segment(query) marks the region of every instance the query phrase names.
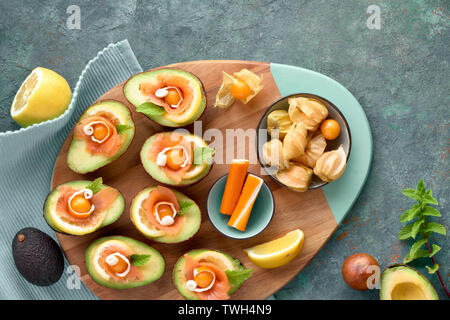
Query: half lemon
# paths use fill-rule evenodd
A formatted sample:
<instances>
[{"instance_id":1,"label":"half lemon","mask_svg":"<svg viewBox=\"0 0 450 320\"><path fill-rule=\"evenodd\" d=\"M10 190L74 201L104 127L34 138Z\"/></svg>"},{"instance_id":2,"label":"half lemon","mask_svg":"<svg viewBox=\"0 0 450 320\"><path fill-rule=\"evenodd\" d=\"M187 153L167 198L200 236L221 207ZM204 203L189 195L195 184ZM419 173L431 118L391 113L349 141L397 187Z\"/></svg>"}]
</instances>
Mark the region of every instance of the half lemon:
<instances>
[{"instance_id":1,"label":"half lemon","mask_svg":"<svg viewBox=\"0 0 450 320\"><path fill-rule=\"evenodd\" d=\"M299 254L303 247L304 241L304 233L299 228L288 233L282 237L244 250L247 254L250 260L256 265L263 268L274 268L282 266L290 262Z\"/></svg>"},{"instance_id":2,"label":"half lemon","mask_svg":"<svg viewBox=\"0 0 450 320\"><path fill-rule=\"evenodd\" d=\"M55 118L62 114L67 109L72 97L72 92L66 80L54 71L40 67L36 67L22 84L17 93L13 101L10 112L12 117L20 126L25 127Z\"/></svg>"}]
</instances>

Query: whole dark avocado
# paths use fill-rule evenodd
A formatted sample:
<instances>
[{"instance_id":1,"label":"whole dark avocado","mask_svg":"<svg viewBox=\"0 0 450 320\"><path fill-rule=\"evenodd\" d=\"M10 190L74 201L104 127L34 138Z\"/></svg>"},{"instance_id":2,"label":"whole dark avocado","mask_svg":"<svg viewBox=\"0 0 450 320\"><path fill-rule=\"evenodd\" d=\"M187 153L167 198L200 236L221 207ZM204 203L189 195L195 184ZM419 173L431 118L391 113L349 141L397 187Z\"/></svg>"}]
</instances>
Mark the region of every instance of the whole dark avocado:
<instances>
[{"instance_id":1,"label":"whole dark avocado","mask_svg":"<svg viewBox=\"0 0 450 320\"><path fill-rule=\"evenodd\" d=\"M50 236L35 228L24 228L15 235L12 245L12 251L15 264L18 270L25 279L31 283L40 286L48 286L54 284L61 278L64 268L64 260L63 255L59 246Z\"/></svg>"}]
</instances>

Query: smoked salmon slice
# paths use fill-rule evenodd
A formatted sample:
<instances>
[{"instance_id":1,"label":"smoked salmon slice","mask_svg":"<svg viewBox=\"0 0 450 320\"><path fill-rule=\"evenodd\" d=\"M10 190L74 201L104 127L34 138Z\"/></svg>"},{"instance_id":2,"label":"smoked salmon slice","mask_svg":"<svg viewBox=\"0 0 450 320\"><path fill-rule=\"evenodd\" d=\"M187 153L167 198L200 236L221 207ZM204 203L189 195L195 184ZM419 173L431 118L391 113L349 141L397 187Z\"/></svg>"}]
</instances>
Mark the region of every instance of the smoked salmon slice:
<instances>
[{"instance_id":1,"label":"smoked salmon slice","mask_svg":"<svg viewBox=\"0 0 450 320\"><path fill-rule=\"evenodd\" d=\"M183 226L184 222L184 216L175 216L175 222L171 225L161 225L157 220L154 214L153 210L155 205L160 202L169 202L173 204L178 213L180 206L177 199L175 195L171 190L167 188L162 186L158 186L157 188L152 190L143 204L146 215L151 224L158 229L164 231L168 235L175 235L179 233Z\"/></svg>"},{"instance_id":2,"label":"smoked salmon slice","mask_svg":"<svg viewBox=\"0 0 450 320\"><path fill-rule=\"evenodd\" d=\"M69 212L68 206L68 202L71 196L81 189L75 189L69 186L66 185L58 187L58 190L61 194L57 201L56 209L58 213L68 221L80 225L90 225L102 218L101 216L94 213L98 212L102 212L107 209L112 205L119 195L119 192L113 188L107 187L94 194L91 201L95 205L95 209L93 213L87 218L82 219L78 219L72 216Z\"/></svg>"},{"instance_id":3,"label":"smoked salmon slice","mask_svg":"<svg viewBox=\"0 0 450 320\"><path fill-rule=\"evenodd\" d=\"M115 125L105 116L93 115L95 116L90 116L82 120L75 125L74 134L74 138L81 140L85 140L87 144L87 149L89 153L94 154L101 154L110 157L116 154L120 149L123 143L122 138L117 132ZM85 126L94 121L101 121L108 126L110 133L110 137L106 141L102 143L98 143L92 140L90 135L88 135L82 130Z\"/></svg>"},{"instance_id":4,"label":"smoked salmon slice","mask_svg":"<svg viewBox=\"0 0 450 320\"><path fill-rule=\"evenodd\" d=\"M214 273L216 277L215 283L209 290L202 292L193 292L202 300L226 300L230 298L228 292L230 289L228 278L224 270L212 263L204 262L199 262L197 261L187 254L184 255L185 261L185 276L187 280L194 280L194 269L203 266L210 268Z\"/></svg>"},{"instance_id":5,"label":"smoked salmon slice","mask_svg":"<svg viewBox=\"0 0 450 320\"><path fill-rule=\"evenodd\" d=\"M153 103L163 107L167 113L177 114L181 113L191 106L193 99L193 91L189 84L189 81L183 77L172 75L169 76L161 74L157 76L158 82L154 83L142 83L138 86L142 94L148 97L149 100ZM178 108L172 108L163 98L159 98L154 94L157 90L170 86L177 87L181 91L183 100L180 104Z\"/></svg>"},{"instance_id":6,"label":"smoked salmon slice","mask_svg":"<svg viewBox=\"0 0 450 320\"><path fill-rule=\"evenodd\" d=\"M192 148L191 143L184 138L183 135L175 133L162 133L155 138L149 151L149 157L151 160L156 162L159 153L166 148L170 147L181 146L185 148L187 152L189 158L186 166L181 168L177 170L173 170L164 165L163 169L164 173L171 179L177 183L181 182L184 175L190 168L192 164Z\"/></svg>"},{"instance_id":7,"label":"smoked salmon slice","mask_svg":"<svg viewBox=\"0 0 450 320\"><path fill-rule=\"evenodd\" d=\"M106 272L109 276L118 281L124 282L131 281L140 281L144 279L144 275L138 267L131 265L128 274L122 278L110 270L106 262L106 258L111 254L116 253L120 253L125 256L129 261L131 256L136 253L129 248L125 246L115 245L117 244L111 244L104 248L100 254L99 260L99 264Z\"/></svg>"}]
</instances>

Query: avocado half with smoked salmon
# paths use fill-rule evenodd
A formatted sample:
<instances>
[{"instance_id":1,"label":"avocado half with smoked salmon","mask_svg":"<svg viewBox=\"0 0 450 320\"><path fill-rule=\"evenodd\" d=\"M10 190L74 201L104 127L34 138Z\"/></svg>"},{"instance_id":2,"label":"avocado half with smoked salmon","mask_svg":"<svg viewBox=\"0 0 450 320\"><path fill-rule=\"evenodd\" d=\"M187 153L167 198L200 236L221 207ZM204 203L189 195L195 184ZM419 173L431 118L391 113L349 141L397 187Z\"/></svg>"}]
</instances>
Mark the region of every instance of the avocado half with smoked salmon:
<instances>
[{"instance_id":1,"label":"avocado half with smoked salmon","mask_svg":"<svg viewBox=\"0 0 450 320\"><path fill-rule=\"evenodd\" d=\"M122 214L125 206L125 202L123 197L118 190L103 184L100 178L93 181L81 180L68 182L58 186L48 195L44 205L44 217L49 226L57 232L74 235L85 235L93 232L116 221Z\"/></svg>"},{"instance_id":2,"label":"avocado half with smoked salmon","mask_svg":"<svg viewBox=\"0 0 450 320\"><path fill-rule=\"evenodd\" d=\"M131 220L137 229L146 237L158 242L167 243L178 243L189 239L195 235L199 229L201 224L201 211L195 202L180 192L161 186L147 188L138 193L132 202L130 210Z\"/></svg>"},{"instance_id":3,"label":"avocado half with smoked salmon","mask_svg":"<svg viewBox=\"0 0 450 320\"><path fill-rule=\"evenodd\" d=\"M137 111L143 113L152 120L164 126L173 127L179 127L187 125L198 119L202 114L206 107L206 97L202 83L196 76L191 73L177 69L158 69L137 74L128 79L123 89L124 94L128 101L135 106Z\"/></svg>"},{"instance_id":4,"label":"avocado half with smoked salmon","mask_svg":"<svg viewBox=\"0 0 450 320\"><path fill-rule=\"evenodd\" d=\"M83 174L94 171L112 162L121 156L128 148L134 136L135 128L129 109L121 103L113 100L106 100L94 104L86 109L79 119L74 128L73 137L68 153L67 159L67 163L70 169L78 173Z\"/></svg>"},{"instance_id":5,"label":"avocado half with smoked salmon","mask_svg":"<svg viewBox=\"0 0 450 320\"><path fill-rule=\"evenodd\" d=\"M246 269L239 260L233 258L227 254L215 250L203 249L197 249L189 252L180 257L174 268L173 275L174 284L182 296L190 300L222 300L229 299L231 294L238 290L241 286L253 273L253 269Z\"/></svg>"},{"instance_id":6,"label":"avocado half with smoked salmon","mask_svg":"<svg viewBox=\"0 0 450 320\"><path fill-rule=\"evenodd\" d=\"M176 186L183 186L190 185L197 182L208 174L212 165L213 157L215 150L209 147L203 139L187 132L162 132L154 135L147 139L142 148L140 153L141 161L145 170L156 180L164 184Z\"/></svg>"},{"instance_id":7,"label":"avocado half with smoked salmon","mask_svg":"<svg viewBox=\"0 0 450 320\"><path fill-rule=\"evenodd\" d=\"M86 266L89 274L94 281L103 286L118 289L125 289L143 286L155 281L161 277L165 268L165 262L163 256L155 249L142 242L123 236L112 236L96 239L87 249L85 255Z\"/></svg>"}]
</instances>

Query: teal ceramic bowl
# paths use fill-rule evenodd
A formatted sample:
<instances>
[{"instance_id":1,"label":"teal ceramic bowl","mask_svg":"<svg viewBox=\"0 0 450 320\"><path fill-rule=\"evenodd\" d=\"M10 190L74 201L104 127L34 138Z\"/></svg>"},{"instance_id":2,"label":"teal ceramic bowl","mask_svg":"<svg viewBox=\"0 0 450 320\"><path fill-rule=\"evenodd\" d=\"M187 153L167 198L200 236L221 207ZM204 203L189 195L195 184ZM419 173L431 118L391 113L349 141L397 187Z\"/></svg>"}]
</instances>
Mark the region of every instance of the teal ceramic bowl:
<instances>
[{"instance_id":1,"label":"teal ceramic bowl","mask_svg":"<svg viewBox=\"0 0 450 320\"><path fill-rule=\"evenodd\" d=\"M225 175L218 179L211 188L208 194L206 206L209 219L212 224L219 232L228 237L235 239L247 239L255 236L264 230L269 224L273 216L275 206L273 194L267 184L263 182L259 193L256 199L245 231L241 231L227 225L227 224L231 216L222 214L219 211L228 175Z\"/></svg>"}]
</instances>

